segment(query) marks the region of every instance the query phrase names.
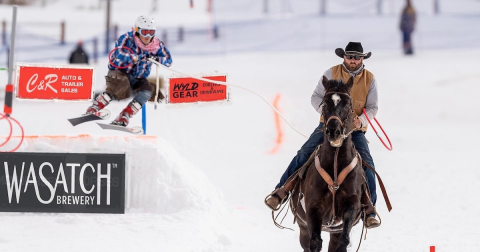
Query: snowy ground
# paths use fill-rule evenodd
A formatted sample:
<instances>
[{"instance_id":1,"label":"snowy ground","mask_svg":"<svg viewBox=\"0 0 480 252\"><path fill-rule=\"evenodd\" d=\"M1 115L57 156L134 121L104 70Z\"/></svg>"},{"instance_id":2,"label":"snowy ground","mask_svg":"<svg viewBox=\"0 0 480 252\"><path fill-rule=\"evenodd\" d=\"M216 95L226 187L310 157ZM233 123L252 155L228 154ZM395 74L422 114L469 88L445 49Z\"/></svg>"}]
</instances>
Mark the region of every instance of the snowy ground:
<instances>
[{"instance_id":1,"label":"snowy ground","mask_svg":"<svg viewBox=\"0 0 480 252\"><path fill-rule=\"evenodd\" d=\"M2 213L1 251L139 251L302 251L298 242L298 230L289 214L284 223L296 231L279 230L272 224L270 213L263 203L264 196L271 191L290 161L305 139L282 122L284 138L277 154L268 153L275 145L276 134L273 111L260 99L244 90L232 88L232 99L228 104L179 107L160 105L156 110L149 104L147 133L156 138L136 139L117 132L101 131L94 123L71 127L65 119L83 112L89 104L15 101L13 116L21 122L27 135L35 136L91 134L84 140L72 137L62 144L46 137L36 140L28 140L19 151L87 152L94 151L126 151L131 161L129 176L141 186L127 189L130 200L126 215ZM475 163L479 137L474 131L480 121L480 115L475 113L478 102L468 94L476 94L479 75L476 63L480 50L473 42L479 34L460 29L470 22L461 16L449 29L458 31L464 38L465 46L454 46L448 38L436 39L424 35L425 46L438 42L438 47L419 49L414 57L405 57L398 51L398 38L390 40L397 45L384 47L382 41L390 36L380 33L377 42L364 43L365 49L373 51L373 57L365 61L366 67L374 73L379 84L380 106L377 118L387 131L393 144L393 152L387 151L370 129L367 135L376 166L386 185L393 207L389 214L380 193L377 205L383 224L379 229L370 230L360 251L429 251L429 246L436 246L436 251L477 251L480 246L478 228L480 224L479 205L475 200L480 174ZM309 135L318 123L318 115L310 105L310 96L318 80L326 69L342 61L333 53L334 47L342 47L356 36L339 37L337 43L317 48L304 47L302 51L258 49L254 52L229 50L240 45L226 42L226 53L197 56L186 53L174 58L174 68L190 73L206 72L214 70L228 73L229 82L253 89L271 101L277 94L281 95L279 107L292 124L305 134ZM355 251L361 231L357 226L352 233L351 251ZM125 102L115 102L108 107L115 115L125 106ZM426 13L424 19L432 21L425 29L440 30L444 23L435 24ZM333 17L328 19L331 24L348 22L347 17ZM138 114L130 124L139 125L141 120ZM0 132L6 132L6 124L0 120ZM97 65L100 70L106 63L103 58ZM328 234L323 234L325 246L328 242ZM472 10L479 1L471 1ZM471 23L480 20L471 16ZM384 29L380 23L375 29ZM373 26L375 20L367 22Z\"/></svg>"}]
</instances>

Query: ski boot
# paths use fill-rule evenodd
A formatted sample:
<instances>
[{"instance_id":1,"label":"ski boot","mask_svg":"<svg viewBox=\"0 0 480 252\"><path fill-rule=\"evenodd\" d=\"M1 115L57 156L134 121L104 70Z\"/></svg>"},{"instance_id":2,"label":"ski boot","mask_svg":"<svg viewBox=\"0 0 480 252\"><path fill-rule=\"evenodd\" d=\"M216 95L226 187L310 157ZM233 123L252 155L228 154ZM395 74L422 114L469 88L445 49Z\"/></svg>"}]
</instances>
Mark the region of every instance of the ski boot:
<instances>
[{"instance_id":1,"label":"ski boot","mask_svg":"<svg viewBox=\"0 0 480 252\"><path fill-rule=\"evenodd\" d=\"M117 117L111 124L116 125L122 126L126 127L128 125L129 121L129 119L139 111L142 107L137 101L134 100L128 104L126 108L122 110L122 111Z\"/></svg>"},{"instance_id":2,"label":"ski boot","mask_svg":"<svg viewBox=\"0 0 480 252\"><path fill-rule=\"evenodd\" d=\"M88 108L85 114L86 115L93 114L101 110L109 104L112 99L111 98L107 93L103 93L99 95L98 95L91 106Z\"/></svg>"}]
</instances>

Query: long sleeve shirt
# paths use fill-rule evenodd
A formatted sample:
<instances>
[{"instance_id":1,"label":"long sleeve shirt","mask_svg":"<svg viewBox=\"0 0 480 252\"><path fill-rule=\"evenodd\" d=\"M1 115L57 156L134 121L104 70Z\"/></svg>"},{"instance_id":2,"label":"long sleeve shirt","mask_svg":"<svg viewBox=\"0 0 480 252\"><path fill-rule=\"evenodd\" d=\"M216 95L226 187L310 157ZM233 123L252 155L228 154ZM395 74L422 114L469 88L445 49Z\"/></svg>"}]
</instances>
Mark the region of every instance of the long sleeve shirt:
<instances>
[{"instance_id":1,"label":"long sleeve shirt","mask_svg":"<svg viewBox=\"0 0 480 252\"><path fill-rule=\"evenodd\" d=\"M369 118L372 119L376 116L378 109L378 92L377 85L375 77L371 80L369 91L366 100L365 110ZM317 112L321 114L323 105L322 101L325 94L325 90L322 81L321 77L311 97L311 103L314 108ZM364 69L364 65L354 72L350 71L343 65L343 66L352 77L354 77L358 74ZM363 112L359 117L362 123L362 127L367 126L368 122ZM332 69L330 68L324 72L323 76L330 80L332 77Z\"/></svg>"}]
</instances>

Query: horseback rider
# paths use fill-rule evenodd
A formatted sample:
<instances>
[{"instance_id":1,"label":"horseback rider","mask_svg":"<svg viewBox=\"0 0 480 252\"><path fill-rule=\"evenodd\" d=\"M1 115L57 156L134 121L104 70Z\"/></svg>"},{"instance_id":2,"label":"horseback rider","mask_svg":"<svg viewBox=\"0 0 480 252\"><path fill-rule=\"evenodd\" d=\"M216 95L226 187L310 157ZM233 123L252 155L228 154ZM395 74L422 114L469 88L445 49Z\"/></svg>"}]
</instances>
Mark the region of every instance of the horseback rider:
<instances>
[{"instance_id":1,"label":"horseback rider","mask_svg":"<svg viewBox=\"0 0 480 252\"><path fill-rule=\"evenodd\" d=\"M378 99L377 84L374 75L366 69L363 60L367 59L371 56L371 52L363 53L363 48L360 42L349 42L345 49L339 48L335 50L336 55L344 59L343 63L326 70L323 76L329 79L340 79L347 82L350 77L354 77L354 83L350 94L352 98L356 116L353 122L355 130L352 134L352 140L356 149L364 161L374 169L374 163L370 153L365 134L368 126L368 122L363 112L364 107L369 118L374 118L378 109ZM324 133L322 130L324 123L324 119L321 115L320 123L293 159L277 185L275 190L268 196L265 203L274 211L278 210L283 202L285 202L294 186L297 177L295 172L307 162L317 146L324 142ZM322 77L312 95L311 102L315 110L321 114L325 90L322 84ZM363 166L366 176L367 183L369 188L371 200L374 207L377 199L376 188L375 175L373 171ZM376 213L373 211L367 213L365 226L368 228L374 228L379 226L379 222L375 219Z\"/></svg>"}]
</instances>

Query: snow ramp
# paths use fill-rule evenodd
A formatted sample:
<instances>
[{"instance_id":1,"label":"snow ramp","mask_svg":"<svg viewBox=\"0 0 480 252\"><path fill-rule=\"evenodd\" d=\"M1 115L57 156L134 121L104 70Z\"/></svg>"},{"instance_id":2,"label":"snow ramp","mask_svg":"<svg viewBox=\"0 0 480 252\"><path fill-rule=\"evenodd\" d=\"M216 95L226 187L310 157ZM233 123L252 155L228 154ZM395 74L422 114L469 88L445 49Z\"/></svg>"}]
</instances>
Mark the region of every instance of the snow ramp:
<instances>
[{"instance_id":1,"label":"snow ramp","mask_svg":"<svg viewBox=\"0 0 480 252\"><path fill-rule=\"evenodd\" d=\"M35 242L21 243L21 239L31 239L53 244L49 251L63 251L64 246L68 246L70 251L84 251L93 245L84 241L95 240L96 246L113 251L137 251L140 247L150 251L154 250L159 251L222 251L231 244L226 225L232 217L227 208L220 191L216 189L203 172L187 161L165 140L152 136L99 136L81 135L77 136L26 136L18 152L75 153L126 153L125 215L88 214L0 213L10 230L0 231L0 238L11 241L11 248L19 249L18 244L22 245L22 251L34 248ZM62 239L67 234L80 229L91 230L82 234L82 239ZM21 232L23 237L15 237L16 231ZM131 242L133 236L137 241Z\"/></svg>"}]
</instances>

